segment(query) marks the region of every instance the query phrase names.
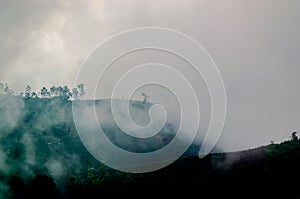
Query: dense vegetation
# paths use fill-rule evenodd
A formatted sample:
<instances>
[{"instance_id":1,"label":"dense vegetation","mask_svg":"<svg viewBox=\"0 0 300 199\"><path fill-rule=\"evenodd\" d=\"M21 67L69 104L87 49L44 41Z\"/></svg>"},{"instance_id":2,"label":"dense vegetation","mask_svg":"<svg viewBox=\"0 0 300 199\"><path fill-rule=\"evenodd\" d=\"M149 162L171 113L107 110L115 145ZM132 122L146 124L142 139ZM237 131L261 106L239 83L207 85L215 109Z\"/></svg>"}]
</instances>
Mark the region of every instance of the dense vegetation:
<instances>
[{"instance_id":1,"label":"dense vegetation","mask_svg":"<svg viewBox=\"0 0 300 199\"><path fill-rule=\"evenodd\" d=\"M106 110L109 106L109 100L98 100L93 103L87 100L83 100L84 90L83 85L78 85L78 97L74 94L75 88L70 94L69 89L59 89L64 87L52 87L49 93L46 88L42 88L40 94L35 94L28 85L25 92L20 95L14 95L5 84L1 84L0 107L0 198L6 196L11 193L10 188L15 192L19 192L18 186L29 183L32 187L32 180L45 180L49 183L54 183L59 187L64 187L71 182L82 185L102 185L112 181L117 182L133 180L132 176L129 179L126 173L118 172L106 167L97 160L86 150L78 136L73 119L72 110L72 103L89 105L94 103L105 111L106 122L104 128L107 135L114 143L127 150L139 152L146 151L152 151L165 145L173 138L171 125L167 123L166 128L153 139L146 139L142 141L122 135L121 131L115 123L109 123L112 119L112 115L110 111ZM146 115L151 104L146 101L129 101L134 112L140 115ZM31 188L26 186L29 196L38 192L31 193ZM12 195L20 197L25 194L20 194Z\"/></svg>"},{"instance_id":2,"label":"dense vegetation","mask_svg":"<svg viewBox=\"0 0 300 199\"><path fill-rule=\"evenodd\" d=\"M59 182L55 181L48 175L38 175L26 182L19 177L10 177L9 184L14 194L18 198L28 197L71 198L88 198L114 196L122 195L122 197L128 196L141 198L145 196L149 197L176 196L183 194L190 196L195 194L203 197L218 198L216 197L234 198L299 198L299 193L298 184L294 181L300 178L298 170L300 165L300 140L291 140L283 143L241 152L223 154L211 154L202 159L195 157L187 157L179 160L168 167L156 172L145 174L128 174L111 170L100 165L96 165L93 170L89 169L83 176L83 172L80 177L75 175L67 176Z\"/></svg>"},{"instance_id":3,"label":"dense vegetation","mask_svg":"<svg viewBox=\"0 0 300 199\"><path fill-rule=\"evenodd\" d=\"M292 181L299 179L300 157L300 142L295 131L292 135L291 140L242 152L211 154L201 159L195 156L198 146L194 146L180 159L168 167L155 172L144 174L130 174L113 170L100 163L87 151L78 137L72 117L72 100L81 100L81 103L90 103L83 100L84 91L83 86L77 88L78 96L66 88L62 90L56 87L49 90L42 88L41 92L35 95L28 87L23 95L17 96L4 84L0 84L0 198L91 198L95 196L115 195L144 197L149 196L157 197L163 195L196 194L200 197L205 195L209 197L224 197L251 198L258 197L275 198L279 197L290 198L296 198L300 196L298 185ZM171 128L166 128L164 134L154 140L141 144L134 140L130 141L127 150L136 151L144 146L143 150L153 150L167 143L172 139ZM107 127L108 136L122 146L120 139L116 138L120 130L112 125ZM131 102L136 111L146 111L150 105L144 102ZM109 102L100 99L95 103L102 107ZM239 195L242 190L243 196Z\"/></svg>"}]
</instances>

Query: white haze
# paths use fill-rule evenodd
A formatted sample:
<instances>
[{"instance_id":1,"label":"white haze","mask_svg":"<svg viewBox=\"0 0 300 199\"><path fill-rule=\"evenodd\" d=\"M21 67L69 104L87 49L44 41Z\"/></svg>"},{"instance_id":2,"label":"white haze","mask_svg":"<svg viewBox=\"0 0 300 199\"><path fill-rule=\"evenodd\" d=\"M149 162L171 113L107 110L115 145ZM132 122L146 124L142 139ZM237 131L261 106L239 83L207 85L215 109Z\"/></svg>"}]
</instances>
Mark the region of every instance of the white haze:
<instances>
[{"instance_id":1,"label":"white haze","mask_svg":"<svg viewBox=\"0 0 300 199\"><path fill-rule=\"evenodd\" d=\"M80 63L91 49L97 44L111 35L127 29L146 26L158 26L175 29L191 36L201 43L210 53L219 67L224 79L228 98L228 108L226 124L218 145L226 151L246 149L266 144L272 140L278 142L289 138L290 132L300 129L300 122L299 118L300 106L299 80L300 72L299 61L300 29L300 2L296 0L259 0L249 1L227 0L223 1L211 0L192 0L182 1L178 0L148 1L143 0L121 1L114 0L90 1L77 0L73 1L34 1L0 0L0 82L6 82L17 92L24 91L25 86L29 84L36 91L43 86L60 85L67 85L71 86Z\"/></svg>"}]
</instances>

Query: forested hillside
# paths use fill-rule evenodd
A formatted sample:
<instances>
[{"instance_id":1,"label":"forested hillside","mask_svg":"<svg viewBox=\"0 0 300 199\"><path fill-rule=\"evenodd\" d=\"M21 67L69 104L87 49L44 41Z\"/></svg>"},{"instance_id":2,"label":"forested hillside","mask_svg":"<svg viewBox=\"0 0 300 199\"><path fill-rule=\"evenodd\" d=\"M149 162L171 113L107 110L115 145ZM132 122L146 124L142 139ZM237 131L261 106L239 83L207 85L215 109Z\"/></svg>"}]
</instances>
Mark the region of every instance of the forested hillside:
<instances>
[{"instance_id":1,"label":"forested hillside","mask_svg":"<svg viewBox=\"0 0 300 199\"><path fill-rule=\"evenodd\" d=\"M87 106L94 104L101 109L106 117L104 121L106 134L113 142L129 151L142 152L155 150L168 143L174 137L172 124L167 124L162 133L151 140L139 142L135 139L121 136L121 131L112 121L112 116L109 110L109 100L101 100L93 101L83 100L83 92L75 98L73 94L65 95L63 91L59 94L52 93L32 95L32 91L28 88L28 92L20 96L16 96L10 91L3 89L0 98L0 198L92 198L93 194L100 196L111 195L146 195L155 197L159 194L173 195L182 194L196 194L200 196L250 198L264 196L268 198L282 196L289 198L296 198L300 196L298 186L291 179L299 180L300 156L300 142L295 131L290 140L279 144L275 144L241 152L211 154L201 159L196 156L199 146L193 145L182 158L166 168L155 172L143 174L129 174L111 169L102 164L91 155L83 145L77 133L73 119L72 110L72 100L79 104ZM151 103L140 101L130 101L130 105L134 114L147 118L147 113ZM245 195L239 195L241 190Z\"/></svg>"},{"instance_id":2,"label":"forested hillside","mask_svg":"<svg viewBox=\"0 0 300 199\"><path fill-rule=\"evenodd\" d=\"M166 124L161 133L152 139L145 139L141 141L132 137L124 135L113 121L113 117L110 108L110 100L99 100L95 101L83 100L82 97L77 97L70 101L72 94L67 95L63 92L60 94L52 94L36 95L27 86L25 94L18 96L13 95L13 92L3 92L0 96L0 174L1 192L6 192L10 193L7 183L12 179L21 179L26 183L35 178L35 176L44 175L51 177L60 186L72 179L75 183L85 184L90 181L93 184L102 184L117 175L120 181L122 176L127 176L127 174L110 169L102 164L91 155L83 145L77 133L73 119L72 108L72 103L79 106L90 107L93 103L100 111L100 122L103 122L103 127L106 134L115 144L129 151L138 152L144 152L156 150L171 141L174 136L172 124ZM150 103L141 101L130 101L129 103L132 108L133 113L140 121L147 120ZM185 155L196 155L197 151L197 146L193 146ZM42 88L42 92L46 89Z\"/></svg>"}]
</instances>

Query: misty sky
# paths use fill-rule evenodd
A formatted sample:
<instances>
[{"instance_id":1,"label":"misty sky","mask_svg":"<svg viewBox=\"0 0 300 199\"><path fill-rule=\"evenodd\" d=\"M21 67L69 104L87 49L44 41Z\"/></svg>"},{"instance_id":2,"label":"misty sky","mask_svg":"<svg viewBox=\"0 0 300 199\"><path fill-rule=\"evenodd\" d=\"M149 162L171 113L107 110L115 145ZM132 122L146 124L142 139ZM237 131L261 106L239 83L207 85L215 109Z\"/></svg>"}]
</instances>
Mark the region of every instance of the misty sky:
<instances>
[{"instance_id":1,"label":"misty sky","mask_svg":"<svg viewBox=\"0 0 300 199\"><path fill-rule=\"evenodd\" d=\"M96 45L111 35L127 29L148 26L156 26L174 29L186 33L201 43L205 47L219 67L224 80L228 99L228 108L227 117L223 133L219 141L218 146L229 151L249 148L269 143L271 141L280 141L289 139L290 133L295 130L300 130L300 24L300 2L296 0L288 0L284 1L270 0L239 1L229 0L220 1L214 0L160 0L152 1L132 0L128 1L106 0L92 0L88 1L78 0L70 1L56 0L29 0L25 1L7 0L0 0L0 82L7 82L12 89L18 92L23 91L26 85L30 85L36 90L43 86L60 85L72 85L77 71L81 62Z\"/></svg>"}]
</instances>

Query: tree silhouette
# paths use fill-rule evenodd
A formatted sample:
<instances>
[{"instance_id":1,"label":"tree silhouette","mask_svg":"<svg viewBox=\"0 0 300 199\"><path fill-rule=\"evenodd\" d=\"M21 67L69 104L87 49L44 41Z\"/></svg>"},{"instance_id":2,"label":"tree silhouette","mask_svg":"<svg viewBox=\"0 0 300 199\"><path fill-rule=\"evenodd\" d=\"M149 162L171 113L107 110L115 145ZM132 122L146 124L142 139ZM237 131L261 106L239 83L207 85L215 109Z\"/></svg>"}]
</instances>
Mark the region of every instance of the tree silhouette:
<instances>
[{"instance_id":1,"label":"tree silhouette","mask_svg":"<svg viewBox=\"0 0 300 199\"><path fill-rule=\"evenodd\" d=\"M31 98L38 98L38 96L36 92L32 92L31 94Z\"/></svg>"},{"instance_id":2,"label":"tree silhouette","mask_svg":"<svg viewBox=\"0 0 300 199\"><path fill-rule=\"evenodd\" d=\"M63 87L59 86L58 88L57 86L57 93L59 97L62 97L64 95L64 91Z\"/></svg>"},{"instance_id":3,"label":"tree silhouette","mask_svg":"<svg viewBox=\"0 0 300 199\"><path fill-rule=\"evenodd\" d=\"M25 90L25 98L28 99L31 97L31 87L28 85Z\"/></svg>"},{"instance_id":4,"label":"tree silhouette","mask_svg":"<svg viewBox=\"0 0 300 199\"><path fill-rule=\"evenodd\" d=\"M51 86L53 87L50 87L50 96L53 97L57 96L57 90L55 86Z\"/></svg>"},{"instance_id":5,"label":"tree silhouette","mask_svg":"<svg viewBox=\"0 0 300 199\"><path fill-rule=\"evenodd\" d=\"M294 141L298 141L298 139L297 132L293 132L292 135L292 140Z\"/></svg>"},{"instance_id":6,"label":"tree silhouette","mask_svg":"<svg viewBox=\"0 0 300 199\"><path fill-rule=\"evenodd\" d=\"M44 98L46 98L48 95L48 91L46 87L42 87L41 91L40 94L41 92L41 97Z\"/></svg>"},{"instance_id":7,"label":"tree silhouette","mask_svg":"<svg viewBox=\"0 0 300 199\"><path fill-rule=\"evenodd\" d=\"M71 93L69 88L67 87L69 86L64 86L62 90L63 96L62 94L63 99L68 100L72 97L72 93Z\"/></svg>"},{"instance_id":8,"label":"tree silhouette","mask_svg":"<svg viewBox=\"0 0 300 199\"><path fill-rule=\"evenodd\" d=\"M72 95L74 100L79 100L79 93L77 88L73 88L72 91Z\"/></svg>"},{"instance_id":9,"label":"tree silhouette","mask_svg":"<svg viewBox=\"0 0 300 199\"><path fill-rule=\"evenodd\" d=\"M0 94L9 95L13 95L13 91L8 87L7 83L3 84L5 83L0 83Z\"/></svg>"},{"instance_id":10,"label":"tree silhouette","mask_svg":"<svg viewBox=\"0 0 300 199\"><path fill-rule=\"evenodd\" d=\"M85 93L84 84L82 83L78 85L77 86L79 90L79 96L82 101L84 98Z\"/></svg>"},{"instance_id":11,"label":"tree silhouette","mask_svg":"<svg viewBox=\"0 0 300 199\"><path fill-rule=\"evenodd\" d=\"M5 87L3 83L0 83L0 94L4 94L4 89Z\"/></svg>"}]
</instances>

